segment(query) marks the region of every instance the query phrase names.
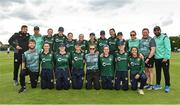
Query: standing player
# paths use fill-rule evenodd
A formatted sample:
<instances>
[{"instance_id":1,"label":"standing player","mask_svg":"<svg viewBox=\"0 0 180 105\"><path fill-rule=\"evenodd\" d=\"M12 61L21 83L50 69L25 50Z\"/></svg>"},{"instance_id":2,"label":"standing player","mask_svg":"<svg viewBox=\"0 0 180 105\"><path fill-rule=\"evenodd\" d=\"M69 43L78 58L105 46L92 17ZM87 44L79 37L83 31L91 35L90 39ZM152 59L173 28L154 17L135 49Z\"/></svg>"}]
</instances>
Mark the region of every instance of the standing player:
<instances>
[{"instance_id":1,"label":"standing player","mask_svg":"<svg viewBox=\"0 0 180 105\"><path fill-rule=\"evenodd\" d=\"M122 42L125 43L125 39L123 39L123 33L122 32L118 32L117 35L117 39L116 44L118 47L118 44Z\"/></svg>"},{"instance_id":2,"label":"standing player","mask_svg":"<svg viewBox=\"0 0 180 105\"><path fill-rule=\"evenodd\" d=\"M131 48L133 47L137 47L139 50L140 40L136 38L136 31L131 31L130 33L131 39L127 40L126 45L126 51L130 53Z\"/></svg>"},{"instance_id":3,"label":"standing player","mask_svg":"<svg viewBox=\"0 0 180 105\"><path fill-rule=\"evenodd\" d=\"M89 48L89 53L85 55L86 67L86 89L92 89L92 88L94 84L94 88L97 90L101 89L100 88L100 79L99 64L98 55L99 54L95 53L96 48L95 50L95 45L90 45Z\"/></svg>"},{"instance_id":4,"label":"standing player","mask_svg":"<svg viewBox=\"0 0 180 105\"><path fill-rule=\"evenodd\" d=\"M20 74L20 78L21 90L20 88L19 93L24 92L26 89L25 80L25 76L28 75L30 76L31 86L32 88L36 88L37 87L37 83L39 74L39 53L35 48L36 44L35 40L31 39L29 41L28 48L29 46L29 50L25 52L24 52L22 60L22 69Z\"/></svg>"},{"instance_id":5,"label":"standing player","mask_svg":"<svg viewBox=\"0 0 180 105\"><path fill-rule=\"evenodd\" d=\"M66 52L65 47L65 45L64 44L60 44L59 47L59 51L55 53L54 57L55 63L55 69L56 85L56 89L59 90L63 89L68 90L70 87L70 72L69 68L70 58L70 53Z\"/></svg>"},{"instance_id":6,"label":"standing player","mask_svg":"<svg viewBox=\"0 0 180 105\"><path fill-rule=\"evenodd\" d=\"M76 43L75 46L75 51L71 54L72 64L72 88L75 89L81 89L83 85L84 75L84 67L85 63L84 54L81 50L81 46L80 43Z\"/></svg>"},{"instance_id":7,"label":"standing player","mask_svg":"<svg viewBox=\"0 0 180 105\"><path fill-rule=\"evenodd\" d=\"M49 43L44 43L43 48L43 52L40 53L40 62L42 70L41 71L41 89L48 89L46 88L50 89L54 88L54 83L53 78L54 80L53 75L53 66L54 68L53 59L53 54L51 50L50 51L50 47Z\"/></svg>"},{"instance_id":8,"label":"standing player","mask_svg":"<svg viewBox=\"0 0 180 105\"><path fill-rule=\"evenodd\" d=\"M73 39L73 32L72 34L71 32L67 34L67 39L65 43L66 43L66 51L70 53L74 51L74 47L76 40Z\"/></svg>"},{"instance_id":9,"label":"standing player","mask_svg":"<svg viewBox=\"0 0 180 105\"><path fill-rule=\"evenodd\" d=\"M54 37L53 50L54 52L58 52L59 50L59 45L61 44L65 44L66 39L67 39L65 35L64 34L64 28L63 27L59 27L58 32L60 32L56 34L52 37Z\"/></svg>"},{"instance_id":10,"label":"standing player","mask_svg":"<svg viewBox=\"0 0 180 105\"><path fill-rule=\"evenodd\" d=\"M48 43L50 46L50 51L53 51L53 44L54 40L53 35L53 30L54 29L50 28L47 30L47 34L49 35L46 35L43 37L44 43Z\"/></svg>"},{"instance_id":11,"label":"standing player","mask_svg":"<svg viewBox=\"0 0 180 105\"><path fill-rule=\"evenodd\" d=\"M26 25L22 25L24 26L21 26L21 31L17 32L19 33L14 33L13 36L8 40L10 41L8 41L11 46L15 49L14 52L14 69L13 76L14 84L16 87L19 83L18 82L18 73L20 65L22 68L21 62L22 64L22 54L26 51L28 50L28 43L30 36L28 32L27 34L28 28Z\"/></svg>"},{"instance_id":12,"label":"standing player","mask_svg":"<svg viewBox=\"0 0 180 105\"><path fill-rule=\"evenodd\" d=\"M87 53L88 48L88 44L87 40L84 40L84 36L85 35L81 34L80 33L78 43L82 44L81 45L81 50L85 53Z\"/></svg>"},{"instance_id":13,"label":"standing player","mask_svg":"<svg viewBox=\"0 0 180 105\"><path fill-rule=\"evenodd\" d=\"M39 32L40 32L40 28L37 26L35 26L34 29L34 35L33 35L29 38L32 39L36 41L36 47L35 47L38 52L40 53L41 50L42 52L42 47L44 42L43 38Z\"/></svg>"},{"instance_id":14,"label":"standing player","mask_svg":"<svg viewBox=\"0 0 180 105\"><path fill-rule=\"evenodd\" d=\"M115 77L115 89L117 90L121 89L126 90L128 90L128 53L125 52L125 42L121 41L119 42L118 43L118 51L115 55L115 60L116 64L115 68L116 72Z\"/></svg>"},{"instance_id":15,"label":"standing player","mask_svg":"<svg viewBox=\"0 0 180 105\"><path fill-rule=\"evenodd\" d=\"M104 46L104 51L102 55L100 57L100 61L99 59L100 64L101 76L101 80L102 88L105 89L113 89L113 85L114 71L114 59L113 55L110 55L109 52L109 46L107 45Z\"/></svg>"},{"instance_id":16,"label":"standing player","mask_svg":"<svg viewBox=\"0 0 180 105\"><path fill-rule=\"evenodd\" d=\"M100 38L98 40L97 45L97 49L99 53L100 56L103 52L103 46L108 45L108 41L105 37L105 31L103 30L101 31L100 32Z\"/></svg>"},{"instance_id":17,"label":"standing player","mask_svg":"<svg viewBox=\"0 0 180 105\"><path fill-rule=\"evenodd\" d=\"M145 60L144 59L145 63L145 73L148 79L147 83L148 83L145 87L146 89L151 90L152 90L153 86L153 78L154 78L153 74L154 76L153 71L154 60L155 46L156 48L155 40L149 36L149 29L145 28L142 30L142 34L143 36L141 40L140 39L140 44L139 49L140 53L144 56Z\"/></svg>"},{"instance_id":18,"label":"standing player","mask_svg":"<svg viewBox=\"0 0 180 105\"><path fill-rule=\"evenodd\" d=\"M163 89L162 88L160 84L161 78L161 69L163 69L165 80L165 91L167 94L170 90L170 78L169 67L170 63L171 51L171 47L169 37L168 39L167 35L161 33L161 28L159 26L155 26L157 27L154 27L154 31L155 37L154 37L156 44L157 48L156 46L155 56L155 60L156 76L156 85L154 87L155 90Z\"/></svg>"},{"instance_id":19,"label":"standing player","mask_svg":"<svg viewBox=\"0 0 180 105\"><path fill-rule=\"evenodd\" d=\"M88 42L88 49L90 45L95 45L96 50L97 48L97 42L96 38L95 33L90 33L90 37L89 35L90 39Z\"/></svg>"},{"instance_id":20,"label":"standing player","mask_svg":"<svg viewBox=\"0 0 180 105\"><path fill-rule=\"evenodd\" d=\"M110 51L110 54L114 54L117 49L116 42L117 41L115 29L113 28L112 27L109 31L110 37L108 39L108 43Z\"/></svg>"},{"instance_id":21,"label":"standing player","mask_svg":"<svg viewBox=\"0 0 180 105\"><path fill-rule=\"evenodd\" d=\"M144 62L142 58L141 58L139 54L138 49L137 47L132 47L130 51L131 52L130 55L129 61L128 61L130 69L130 73L131 85L131 89L133 90L137 90L138 86L138 81L140 81L140 86L138 92L139 94L144 95L144 91L143 90L144 86L146 83L147 78L144 72Z\"/></svg>"}]
</instances>

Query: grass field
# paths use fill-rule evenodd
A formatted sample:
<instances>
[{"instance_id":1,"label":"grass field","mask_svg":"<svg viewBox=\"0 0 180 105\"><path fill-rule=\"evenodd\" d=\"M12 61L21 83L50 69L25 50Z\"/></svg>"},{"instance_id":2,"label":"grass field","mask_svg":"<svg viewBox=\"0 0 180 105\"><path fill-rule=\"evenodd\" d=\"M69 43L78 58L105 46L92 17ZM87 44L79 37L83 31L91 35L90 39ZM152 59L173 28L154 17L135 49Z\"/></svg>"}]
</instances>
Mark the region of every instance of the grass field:
<instances>
[{"instance_id":1,"label":"grass field","mask_svg":"<svg viewBox=\"0 0 180 105\"><path fill-rule=\"evenodd\" d=\"M41 90L39 85L37 89L31 89L29 84L27 84L27 90L25 93L19 94L17 90L21 87L19 86L14 86L13 83L12 79L13 65L13 55L11 52L11 56L12 57L8 58L6 53L4 53L0 52L0 104L14 104L12 103L19 104L40 104L44 103L49 104L180 104L180 53L173 53L172 55L170 71L171 75L171 89L170 93L165 93L163 88L163 90L156 91L152 90L151 91L145 90L145 95L143 96L139 95L136 91L132 91L130 90L126 92L122 91L123 90L118 91L114 90L98 90L100 91L92 90L88 90L84 89L80 90L62 90L58 91L54 89L52 90ZM162 78L162 85L164 88L164 81Z\"/></svg>"}]
</instances>

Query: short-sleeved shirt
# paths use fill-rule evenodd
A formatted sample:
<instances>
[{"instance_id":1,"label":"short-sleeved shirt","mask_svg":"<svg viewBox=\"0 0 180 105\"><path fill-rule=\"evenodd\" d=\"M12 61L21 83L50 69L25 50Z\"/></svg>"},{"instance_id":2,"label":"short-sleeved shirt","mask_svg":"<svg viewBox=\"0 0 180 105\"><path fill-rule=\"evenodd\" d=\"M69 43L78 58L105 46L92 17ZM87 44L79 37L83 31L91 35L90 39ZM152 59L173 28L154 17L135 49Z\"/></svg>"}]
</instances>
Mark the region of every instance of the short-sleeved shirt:
<instances>
[{"instance_id":1,"label":"short-sleeved shirt","mask_svg":"<svg viewBox=\"0 0 180 105\"><path fill-rule=\"evenodd\" d=\"M105 37L104 39L100 38L99 37L97 45L97 49L99 52L99 54L103 53L103 47L106 45L108 45L108 41Z\"/></svg>"},{"instance_id":2,"label":"short-sleeved shirt","mask_svg":"<svg viewBox=\"0 0 180 105\"><path fill-rule=\"evenodd\" d=\"M84 67L84 61L83 63L84 59L84 53L82 51L79 53L78 54L75 50L73 53L72 51L71 58L73 62L72 64L73 68L77 69L81 69L81 71Z\"/></svg>"},{"instance_id":3,"label":"short-sleeved shirt","mask_svg":"<svg viewBox=\"0 0 180 105\"><path fill-rule=\"evenodd\" d=\"M150 37L144 38L143 37L140 41L140 45L139 49L140 53L144 55L144 57L148 57L150 53L151 47L156 47L155 40L149 36Z\"/></svg>"},{"instance_id":4,"label":"short-sleeved shirt","mask_svg":"<svg viewBox=\"0 0 180 105\"><path fill-rule=\"evenodd\" d=\"M59 45L61 44L65 44L66 38L66 36L65 35L61 35L61 36L58 34L56 34L52 37L54 37L53 50L54 52L58 52L59 50Z\"/></svg>"},{"instance_id":5,"label":"short-sleeved shirt","mask_svg":"<svg viewBox=\"0 0 180 105\"><path fill-rule=\"evenodd\" d=\"M115 60L116 58L115 62L116 60L116 71L127 71L128 69L128 54L126 53L122 53L122 54L118 52L115 54Z\"/></svg>"},{"instance_id":6,"label":"short-sleeved shirt","mask_svg":"<svg viewBox=\"0 0 180 105\"><path fill-rule=\"evenodd\" d=\"M45 36L44 36L43 40L44 38L44 43L48 43L50 45L50 49L52 52L53 48L53 44L54 40L53 36L50 36L50 37L47 35Z\"/></svg>"},{"instance_id":7,"label":"short-sleeved shirt","mask_svg":"<svg viewBox=\"0 0 180 105\"><path fill-rule=\"evenodd\" d=\"M26 68L32 72L39 72L39 53L35 48L33 51L27 50L29 51L24 52L22 59L23 63L24 61L25 63Z\"/></svg>"},{"instance_id":8,"label":"short-sleeved shirt","mask_svg":"<svg viewBox=\"0 0 180 105\"><path fill-rule=\"evenodd\" d=\"M68 70L69 69L70 59L70 53L66 52L65 54L61 54L58 52L57 51L54 55L55 65L56 70Z\"/></svg>"},{"instance_id":9,"label":"short-sleeved shirt","mask_svg":"<svg viewBox=\"0 0 180 105\"><path fill-rule=\"evenodd\" d=\"M98 60L98 54L94 53L95 54L91 54L89 53L85 55L86 67L87 70L99 70L99 68L98 65L99 67Z\"/></svg>"},{"instance_id":10,"label":"short-sleeved shirt","mask_svg":"<svg viewBox=\"0 0 180 105\"><path fill-rule=\"evenodd\" d=\"M53 54L54 53L50 52L46 54L43 52L41 53L40 54L40 58L41 68L44 69L53 70Z\"/></svg>"},{"instance_id":11,"label":"short-sleeved shirt","mask_svg":"<svg viewBox=\"0 0 180 105\"><path fill-rule=\"evenodd\" d=\"M66 43L66 51L69 52L73 52L74 50L74 48L76 40L70 40L72 41L66 40L65 45Z\"/></svg>"},{"instance_id":12,"label":"short-sleeved shirt","mask_svg":"<svg viewBox=\"0 0 180 105\"><path fill-rule=\"evenodd\" d=\"M138 39L129 39L129 41L128 39L126 44L127 46L126 45L127 51L130 51L132 47L137 47L139 50L140 40Z\"/></svg>"},{"instance_id":13,"label":"short-sleeved shirt","mask_svg":"<svg viewBox=\"0 0 180 105\"><path fill-rule=\"evenodd\" d=\"M100 56L100 61L99 59L100 64L101 76L112 76L110 77L114 76L114 59L113 55L109 55L108 57Z\"/></svg>"}]
</instances>

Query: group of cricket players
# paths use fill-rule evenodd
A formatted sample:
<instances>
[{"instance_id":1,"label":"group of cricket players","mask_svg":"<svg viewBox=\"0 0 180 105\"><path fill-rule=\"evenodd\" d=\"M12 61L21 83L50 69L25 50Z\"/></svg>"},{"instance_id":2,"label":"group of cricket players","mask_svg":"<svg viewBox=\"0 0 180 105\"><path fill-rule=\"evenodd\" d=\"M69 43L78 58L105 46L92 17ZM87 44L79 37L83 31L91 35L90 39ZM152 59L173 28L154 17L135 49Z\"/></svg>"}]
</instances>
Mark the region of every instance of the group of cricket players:
<instances>
[{"instance_id":1,"label":"group of cricket players","mask_svg":"<svg viewBox=\"0 0 180 105\"><path fill-rule=\"evenodd\" d=\"M133 90L138 90L138 94L144 95L143 89L152 90L152 89L157 90L162 89L160 82L161 82L161 69L163 69L165 80L165 84L164 89L167 94L170 90L170 83L169 66L171 51L170 41L167 35L161 32L161 28L159 26L155 26L153 30L154 34L154 38L149 36L149 29L147 28L142 29L142 39L138 39L135 31L130 31L130 39L126 40L123 37L123 33L121 32L116 33L114 27L109 30L110 37L108 39L104 30L100 31L100 37L97 39L95 33L90 33L89 40L85 40L83 34L79 34L78 39L73 39L73 33L70 32L66 35L64 35L64 28L59 26L58 33L53 35L53 29L49 28L47 31L47 35L40 35L40 28L37 26L34 27L34 34L30 35L28 32L28 26L22 24L21 30L18 32L13 34L9 40L9 44L14 48L14 73L13 79L16 86L20 83L21 87L19 93L26 91L26 83L25 78L28 74L30 78L30 83L32 88L36 88L39 80L40 82L41 89L54 89L60 90L64 89L67 90L71 88L74 89L82 89L84 84L86 89L91 89L93 88L97 90L104 89L109 89L122 90L126 91L130 88ZM156 82L154 85L154 78L156 75ZM155 62L155 74L153 69ZM20 78L18 80L18 73L19 75ZM20 68L20 74L18 72Z\"/></svg>"}]
</instances>

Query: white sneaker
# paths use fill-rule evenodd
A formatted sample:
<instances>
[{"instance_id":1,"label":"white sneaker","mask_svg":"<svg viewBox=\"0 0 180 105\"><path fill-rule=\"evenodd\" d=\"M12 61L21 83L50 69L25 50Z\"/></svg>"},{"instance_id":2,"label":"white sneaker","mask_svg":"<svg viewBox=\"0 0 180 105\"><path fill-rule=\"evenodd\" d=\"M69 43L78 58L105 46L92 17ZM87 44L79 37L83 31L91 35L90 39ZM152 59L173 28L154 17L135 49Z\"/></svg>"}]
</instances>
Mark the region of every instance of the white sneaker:
<instances>
[{"instance_id":1,"label":"white sneaker","mask_svg":"<svg viewBox=\"0 0 180 105\"><path fill-rule=\"evenodd\" d=\"M140 95L144 95L144 91L141 89L139 89L138 92Z\"/></svg>"}]
</instances>

